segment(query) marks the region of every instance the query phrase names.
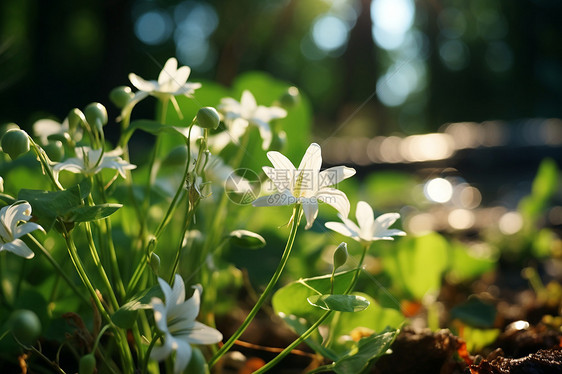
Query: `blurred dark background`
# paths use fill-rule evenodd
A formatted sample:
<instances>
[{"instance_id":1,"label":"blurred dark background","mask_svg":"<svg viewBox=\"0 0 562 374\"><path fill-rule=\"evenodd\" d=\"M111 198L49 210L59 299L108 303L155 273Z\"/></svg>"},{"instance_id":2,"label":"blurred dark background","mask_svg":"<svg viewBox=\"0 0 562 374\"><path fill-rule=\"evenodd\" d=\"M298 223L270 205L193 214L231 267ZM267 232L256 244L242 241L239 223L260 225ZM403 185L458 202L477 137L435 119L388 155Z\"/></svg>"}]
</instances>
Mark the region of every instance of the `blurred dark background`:
<instances>
[{"instance_id":1,"label":"blurred dark background","mask_svg":"<svg viewBox=\"0 0 562 374\"><path fill-rule=\"evenodd\" d=\"M107 94L114 86L128 84L127 73L133 72L148 79L155 79L163 62L170 56L177 56L181 64L192 66L191 80L208 79L227 85L240 73L251 70L262 70L297 86L312 100L315 116L315 134L321 138L328 137L344 122L337 135L373 137L398 132L406 135L435 131L446 122L498 120L512 121L524 118L562 117L562 2L555 0L422 0L309 0L169 1L163 0L109 1L78 1L3 0L0 5L0 122L15 122L26 129L38 118L49 115L62 119L72 107L81 107L94 100L110 106Z\"/></svg>"}]
</instances>

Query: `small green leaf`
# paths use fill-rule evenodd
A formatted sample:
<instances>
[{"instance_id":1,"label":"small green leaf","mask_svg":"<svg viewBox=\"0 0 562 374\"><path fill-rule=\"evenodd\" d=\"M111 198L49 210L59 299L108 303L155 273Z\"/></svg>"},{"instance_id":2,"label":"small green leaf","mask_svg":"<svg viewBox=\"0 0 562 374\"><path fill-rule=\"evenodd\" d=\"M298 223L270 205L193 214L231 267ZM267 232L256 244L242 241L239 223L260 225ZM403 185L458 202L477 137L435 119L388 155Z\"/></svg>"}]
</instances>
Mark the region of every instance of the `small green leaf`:
<instances>
[{"instance_id":1,"label":"small green leaf","mask_svg":"<svg viewBox=\"0 0 562 374\"><path fill-rule=\"evenodd\" d=\"M65 217L65 221L72 222L87 222L102 219L109 216L122 207L122 204L114 204L108 203L106 204L102 204L91 206L79 206L71 209L66 212Z\"/></svg>"},{"instance_id":2,"label":"small green leaf","mask_svg":"<svg viewBox=\"0 0 562 374\"><path fill-rule=\"evenodd\" d=\"M161 298L163 297L161 289L159 285L155 285L149 289L143 291L134 296L111 316L111 320L119 327L127 329L132 327L138 315L138 311L142 309L152 309L150 302L153 297L157 297Z\"/></svg>"},{"instance_id":3,"label":"small green leaf","mask_svg":"<svg viewBox=\"0 0 562 374\"><path fill-rule=\"evenodd\" d=\"M366 298L355 295L314 295L307 298L308 302L314 306L326 310L345 312L358 312L367 308L370 303Z\"/></svg>"},{"instance_id":4,"label":"small green leaf","mask_svg":"<svg viewBox=\"0 0 562 374\"><path fill-rule=\"evenodd\" d=\"M451 309L451 318L460 320L464 323L471 326L481 328L488 328L493 327L496 316L496 309L493 305L486 303L477 297L469 297L468 301Z\"/></svg>"},{"instance_id":5,"label":"small green leaf","mask_svg":"<svg viewBox=\"0 0 562 374\"><path fill-rule=\"evenodd\" d=\"M256 233L246 230L236 230L229 233L229 238L232 243L238 246L251 249L256 249L263 248L266 244L265 239L260 235Z\"/></svg>"},{"instance_id":6,"label":"small green leaf","mask_svg":"<svg viewBox=\"0 0 562 374\"><path fill-rule=\"evenodd\" d=\"M28 201L32 207L32 212L34 216L38 217L38 222L47 232L51 229L57 217L62 217L70 210L82 204L80 185L76 185L66 190L58 191L49 191L22 189L18 195L18 199Z\"/></svg>"},{"instance_id":7,"label":"small green leaf","mask_svg":"<svg viewBox=\"0 0 562 374\"><path fill-rule=\"evenodd\" d=\"M275 293L272 299L273 308L277 314L282 313L286 315L293 315L304 318L312 324L316 320L325 312L319 308L314 306L307 302L307 298L314 295L330 293L331 287L331 274L317 277L301 279L284 286ZM334 293L339 294L343 294L349 285L353 277L355 270L340 272L335 274L334 289Z\"/></svg>"},{"instance_id":8,"label":"small green leaf","mask_svg":"<svg viewBox=\"0 0 562 374\"><path fill-rule=\"evenodd\" d=\"M353 349L346 355L331 365L332 366L332 370L338 374L354 374L361 373L377 361L381 356L385 354L392 344L399 332L399 330L392 330L376 335L372 335L362 339L358 342L357 347Z\"/></svg>"}]
</instances>

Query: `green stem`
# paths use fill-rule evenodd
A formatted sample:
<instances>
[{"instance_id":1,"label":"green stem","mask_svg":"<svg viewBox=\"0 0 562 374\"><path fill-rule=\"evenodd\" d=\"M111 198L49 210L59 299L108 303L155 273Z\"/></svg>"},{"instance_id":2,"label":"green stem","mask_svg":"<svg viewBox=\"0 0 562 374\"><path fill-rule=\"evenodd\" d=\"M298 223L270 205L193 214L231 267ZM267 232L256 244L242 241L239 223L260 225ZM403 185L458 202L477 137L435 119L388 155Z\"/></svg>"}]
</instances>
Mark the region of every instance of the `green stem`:
<instances>
[{"instance_id":1,"label":"green stem","mask_svg":"<svg viewBox=\"0 0 562 374\"><path fill-rule=\"evenodd\" d=\"M87 304L85 305L90 305L90 302L84 294L84 292L78 289L72 280L68 276L67 274L52 256L48 250L44 248L42 244L32 235L27 236L32 242L34 247L36 247L45 257L57 272L65 281L68 285L74 292L78 296Z\"/></svg>"},{"instance_id":2,"label":"green stem","mask_svg":"<svg viewBox=\"0 0 562 374\"><path fill-rule=\"evenodd\" d=\"M96 249L93 238L90 222L85 222L86 234L91 255L95 265L106 288L111 302L111 306L116 310L119 308L119 304L116 298L115 293L107 275L105 269L102 264Z\"/></svg>"},{"instance_id":3,"label":"green stem","mask_svg":"<svg viewBox=\"0 0 562 374\"><path fill-rule=\"evenodd\" d=\"M321 317L307 330L288 346L272 360L258 370L253 373L258 374L263 373L267 371L277 364L296 347L307 339L326 319L330 316L333 311L330 310L323 313ZM362 256L361 256L357 270L354 274L352 281L344 293L344 294L348 294L352 291L355 286L362 268L362 266L369 244L365 244L363 248Z\"/></svg>"},{"instance_id":4,"label":"green stem","mask_svg":"<svg viewBox=\"0 0 562 374\"><path fill-rule=\"evenodd\" d=\"M274 287L279 279L282 272L287 263L289 257L293 246L302 213L302 205L300 204L295 205L291 219L292 223L289 235L282 257L276 270L266 287L264 291L246 318L242 324L230 338L214 355L209 362L209 366L213 366L232 346L247 328L260 309L262 305L272 292Z\"/></svg>"},{"instance_id":5,"label":"green stem","mask_svg":"<svg viewBox=\"0 0 562 374\"><path fill-rule=\"evenodd\" d=\"M116 326L113 323L110 316L98 297L97 293L88 277L81 261L78 255L76 247L70 235L62 222L60 222L63 232L63 236L65 240L70 257L83 283L86 287L91 297L103 318L111 325L115 332L116 342L120 350L122 363L125 373L133 373L134 367L133 360L130 349L129 349L126 336L124 332Z\"/></svg>"}]
</instances>

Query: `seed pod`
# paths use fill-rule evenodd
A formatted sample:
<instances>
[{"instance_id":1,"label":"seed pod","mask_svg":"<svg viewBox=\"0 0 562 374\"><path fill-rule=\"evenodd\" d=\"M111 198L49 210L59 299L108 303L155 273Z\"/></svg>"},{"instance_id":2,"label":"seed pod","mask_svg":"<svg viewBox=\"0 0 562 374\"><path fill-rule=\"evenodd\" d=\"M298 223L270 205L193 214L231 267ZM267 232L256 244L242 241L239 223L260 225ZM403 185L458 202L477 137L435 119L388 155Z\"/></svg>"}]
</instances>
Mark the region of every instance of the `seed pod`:
<instances>
[{"instance_id":1,"label":"seed pod","mask_svg":"<svg viewBox=\"0 0 562 374\"><path fill-rule=\"evenodd\" d=\"M69 125L69 132L72 133L86 121L86 119L83 112L77 108L75 108L71 110L67 116L68 121Z\"/></svg>"},{"instance_id":2,"label":"seed pod","mask_svg":"<svg viewBox=\"0 0 562 374\"><path fill-rule=\"evenodd\" d=\"M333 261L334 269L336 269L345 264L347 260L348 256L347 247L347 243L343 242L336 248L336 249L333 256Z\"/></svg>"},{"instance_id":3,"label":"seed pod","mask_svg":"<svg viewBox=\"0 0 562 374\"><path fill-rule=\"evenodd\" d=\"M129 101L134 97L134 94L129 86L119 86L110 91L109 97L113 104L117 107L121 109L126 106Z\"/></svg>"},{"instance_id":4,"label":"seed pod","mask_svg":"<svg viewBox=\"0 0 562 374\"><path fill-rule=\"evenodd\" d=\"M11 129L6 132L2 137L1 142L2 150L9 155L12 160L16 158L20 155L28 152L30 148L30 144L28 136L26 132L22 130L18 129Z\"/></svg>"},{"instance_id":5,"label":"seed pod","mask_svg":"<svg viewBox=\"0 0 562 374\"><path fill-rule=\"evenodd\" d=\"M55 162L59 162L63 159L64 155L64 147L62 142L58 140L54 140L56 141L49 141L48 145L43 146L43 149L46 153L50 160Z\"/></svg>"},{"instance_id":6,"label":"seed pod","mask_svg":"<svg viewBox=\"0 0 562 374\"><path fill-rule=\"evenodd\" d=\"M80 358L79 363L79 368L78 373L81 374L92 374L95 372L96 366L96 359L94 354L90 353L85 355Z\"/></svg>"},{"instance_id":7,"label":"seed pod","mask_svg":"<svg viewBox=\"0 0 562 374\"><path fill-rule=\"evenodd\" d=\"M198 112L196 118L197 123L200 127L208 129L215 129L219 126L220 122L220 117L218 113L215 108L211 107L202 107Z\"/></svg>"},{"instance_id":8,"label":"seed pod","mask_svg":"<svg viewBox=\"0 0 562 374\"><path fill-rule=\"evenodd\" d=\"M40 334L42 328L40 320L33 311L25 309L21 309L13 311L10 317L9 322L10 329L15 338L22 343L28 345L33 344Z\"/></svg>"},{"instance_id":9,"label":"seed pod","mask_svg":"<svg viewBox=\"0 0 562 374\"><path fill-rule=\"evenodd\" d=\"M106 109L102 104L93 102L87 105L84 111L84 114L88 123L95 126L99 132L102 132L102 127L107 124L108 120L108 115Z\"/></svg>"}]
</instances>

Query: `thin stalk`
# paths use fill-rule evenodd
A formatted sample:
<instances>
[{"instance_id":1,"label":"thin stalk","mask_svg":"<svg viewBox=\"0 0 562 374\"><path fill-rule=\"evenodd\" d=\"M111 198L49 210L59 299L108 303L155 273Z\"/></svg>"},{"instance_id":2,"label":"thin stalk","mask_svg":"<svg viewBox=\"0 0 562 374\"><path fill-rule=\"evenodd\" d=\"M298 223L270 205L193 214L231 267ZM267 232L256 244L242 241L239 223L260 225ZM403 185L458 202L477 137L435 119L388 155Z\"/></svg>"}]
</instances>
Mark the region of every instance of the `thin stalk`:
<instances>
[{"instance_id":1,"label":"thin stalk","mask_svg":"<svg viewBox=\"0 0 562 374\"><path fill-rule=\"evenodd\" d=\"M34 247L36 247L45 257L57 272L60 277L62 277L75 294L81 298L87 305L90 305L90 302L84 294L84 292L78 289L72 280L68 276L67 274L52 256L47 249L45 249L41 243L32 235L26 236L30 239Z\"/></svg>"},{"instance_id":2,"label":"thin stalk","mask_svg":"<svg viewBox=\"0 0 562 374\"><path fill-rule=\"evenodd\" d=\"M116 342L120 350L123 367L125 373L133 373L134 367L132 355L128 345L126 336L124 332L113 324L110 316L98 296L96 291L87 275L83 265L78 255L76 247L70 235L62 223L61 224L63 234L70 257L83 283L86 287L90 295L103 318L111 325L115 333Z\"/></svg>"},{"instance_id":3,"label":"thin stalk","mask_svg":"<svg viewBox=\"0 0 562 374\"><path fill-rule=\"evenodd\" d=\"M242 324L230 338L214 355L209 362L210 367L216 364L219 359L228 351L249 325L260 309L262 305L272 292L274 287L279 279L282 272L288 261L294 242L302 213L302 205L300 204L295 205L291 219L292 223L289 235L282 257L276 270L266 287L264 291L246 318Z\"/></svg>"}]
</instances>

